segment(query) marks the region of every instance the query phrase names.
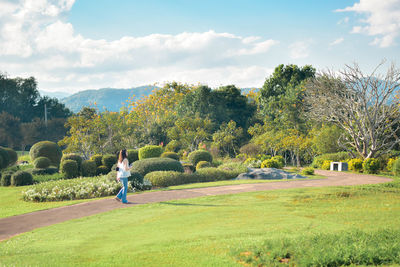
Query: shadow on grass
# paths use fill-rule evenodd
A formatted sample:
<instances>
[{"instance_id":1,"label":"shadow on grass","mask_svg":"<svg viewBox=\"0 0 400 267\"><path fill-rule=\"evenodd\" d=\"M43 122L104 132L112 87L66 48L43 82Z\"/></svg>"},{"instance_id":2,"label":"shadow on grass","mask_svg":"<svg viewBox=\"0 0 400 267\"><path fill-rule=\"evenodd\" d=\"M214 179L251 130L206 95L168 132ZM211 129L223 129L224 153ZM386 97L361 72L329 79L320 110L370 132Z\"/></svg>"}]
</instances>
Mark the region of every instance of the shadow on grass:
<instances>
[{"instance_id":1,"label":"shadow on grass","mask_svg":"<svg viewBox=\"0 0 400 267\"><path fill-rule=\"evenodd\" d=\"M226 205L221 205L205 204L200 204L184 203L178 203L174 202L176 203L166 202L159 202L159 204L171 205L178 206L196 206L213 207L217 207L228 206Z\"/></svg>"}]
</instances>

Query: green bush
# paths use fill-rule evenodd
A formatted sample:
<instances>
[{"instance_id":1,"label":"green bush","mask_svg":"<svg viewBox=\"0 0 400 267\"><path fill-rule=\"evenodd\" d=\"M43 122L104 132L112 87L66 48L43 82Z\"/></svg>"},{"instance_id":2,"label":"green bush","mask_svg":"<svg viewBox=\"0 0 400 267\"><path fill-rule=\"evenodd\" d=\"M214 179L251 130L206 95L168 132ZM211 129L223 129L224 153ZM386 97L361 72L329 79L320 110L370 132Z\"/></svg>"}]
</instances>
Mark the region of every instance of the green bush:
<instances>
[{"instance_id":1,"label":"green bush","mask_svg":"<svg viewBox=\"0 0 400 267\"><path fill-rule=\"evenodd\" d=\"M199 161L196 166L196 170L203 168L205 168L212 167L211 163L207 161Z\"/></svg>"},{"instance_id":2,"label":"green bush","mask_svg":"<svg viewBox=\"0 0 400 267\"><path fill-rule=\"evenodd\" d=\"M128 156L127 156L129 163L130 163L134 162L138 160L139 160L138 152L139 154L138 150L134 149L129 149L127 150Z\"/></svg>"},{"instance_id":3,"label":"green bush","mask_svg":"<svg viewBox=\"0 0 400 267\"><path fill-rule=\"evenodd\" d=\"M192 162L194 166L196 166L198 162L203 161L207 161L211 163L212 163L213 159L212 155L207 151L203 150L192 151L188 156L188 159Z\"/></svg>"},{"instance_id":4,"label":"green bush","mask_svg":"<svg viewBox=\"0 0 400 267\"><path fill-rule=\"evenodd\" d=\"M51 160L46 157L39 157L34 160L33 164L35 168L44 169L50 166L51 164Z\"/></svg>"},{"instance_id":5,"label":"green bush","mask_svg":"<svg viewBox=\"0 0 400 267\"><path fill-rule=\"evenodd\" d=\"M379 169L379 161L374 158L368 158L370 159L365 159L363 163L363 168L364 172L370 174L374 174L378 173Z\"/></svg>"},{"instance_id":6,"label":"green bush","mask_svg":"<svg viewBox=\"0 0 400 267\"><path fill-rule=\"evenodd\" d=\"M181 149L181 145L179 141L175 140L170 141L167 145L166 144L165 150L169 152L177 152Z\"/></svg>"},{"instance_id":7,"label":"green bush","mask_svg":"<svg viewBox=\"0 0 400 267\"><path fill-rule=\"evenodd\" d=\"M152 145L148 145L139 149L139 151L138 156L139 154L139 160L150 158L155 158L160 157L163 152L163 150L161 146Z\"/></svg>"},{"instance_id":8,"label":"green bush","mask_svg":"<svg viewBox=\"0 0 400 267\"><path fill-rule=\"evenodd\" d=\"M352 159L348 161L349 170L355 171L357 172L361 172L363 167L363 160L358 158L354 158L356 159Z\"/></svg>"},{"instance_id":9,"label":"green bush","mask_svg":"<svg viewBox=\"0 0 400 267\"><path fill-rule=\"evenodd\" d=\"M262 152L262 150L260 146L253 143L248 143L250 144L243 145L240 149L240 153L244 154L249 157L255 157Z\"/></svg>"},{"instance_id":10,"label":"green bush","mask_svg":"<svg viewBox=\"0 0 400 267\"><path fill-rule=\"evenodd\" d=\"M16 186L20 186L29 185L33 184L33 178L32 174L26 171L18 171L14 173L11 178L11 185Z\"/></svg>"},{"instance_id":11,"label":"green bush","mask_svg":"<svg viewBox=\"0 0 400 267\"><path fill-rule=\"evenodd\" d=\"M176 160L180 161L178 160L180 159L178 154L174 152L165 152L161 154L161 158L167 158L165 157L170 158Z\"/></svg>"},{"instance_id":12,"label":"green bush","mask_svg":"<svg viewBox=\"0 0 400 267\"><path fill-rule=\"evenodd\" d=\"M280 162L279 162L276 160L271 158L271 159L264 160L261 164L261 168L280 168Z\"/></svg>"},{"instance_id":13,"label":"green bush","mask_svg":"<svg viewBox=\"0 0 400 267\"><path fill-rule=\"evenodd\" d=\"M48 141L42 141L37 143L32 146L29 153L32 161L39 157L46 157L50 159L51 161L51 165L58 167L60 163L62 157L62 153L61 149L56 143Z\"/></svg>"},{"instance_id":14,"label":"green bush","mask_svg":"<svg viewBox=\"0 0 400 267\"><path fill-rule=\"evenodd\" d=\"M103 156L102 161L102 165L107 167L107 170L110 171L112 167L117 161L117 156L115 155L109 154L107 154Z\"/></svg>"},{"instance_id":15,"label":"green bush","mask_svg":"<svg viewBox=\"0 0 400 267\"><path fill-rule=\"evenodd\" d=\"M97 167L96 162L93 160L86 160L82 162L82 176L85 177L91 177L96 175Z\"/></svg>"},{"instance_id":16,"label":"green bush","mask_svg":"<svg viewBox=\"0 0 400 267\"><path fill-rule=\"evenodd\" d=\"M2 173L1 174L0 185L3 186L10 186L11 184L11 178L13 174L12 172L4 172Z\"/></svg>"},{"instance_id":17,"label":"green bush","mask_svg":"<svg viewBox=\"0 0 400 267\"><path fill-rule=\"evenodd\" d=\"M143 176L144 176L148 173L155 171L171 171L184 172L184 170L182 164L178 161L168 158L149 158L137 161L136 161L132 163L132 171L135 171L139 173Z\"/></svg>"},{"instance_id":18,"label":"green bush","mask_svg":"<svg viewBox=\"0 0 400 267\"><path fill-rule=\"evenodd\" d=\"M350 160L350 156L348 152L336 152L338 153L333 153L323 154L316 157L314 159L311 166L315 168L319 168L323 169L322 166L322 165L324 161L337 162L343 162L348 160L349 158Z\"/></svg>"},{"instance_id":19,"label":"green bush","mask_svg":"<svg viewBox=\"0 0 400 267\"><path fill-rule=\"evenodd\" d=\"M231 179L236 178L239 173L235 171L227 171L212 167L208 167L210 168L202 168L196 171L196 175L198 176L198 181L201 182L207 182L216 181L227 180Z\"/></svg>"},{"instance_id":20,"label":"green bush","mask_svg":"<svg viewBox=\"0 0 400 267\"><path fill-rule=\"evenodd\" d=\"M131 175L128 178L128 182L130 182L133 188L137 189L138 190L142 190L151 189L151 185L150 188L147 188L144 181L144 177L139 173L134 171L131 171ZM107 175L107 179L110 181L116 181L117 173L115 170L110 172Z\"/></svg>"},{"instance_id":21,"label":"green bush","mask_svg":"<svg viewBox=\"0 0 400 267\"><path fill-rule=\"evenodd\" d=\"M239 162L226 162L228 163L224 163L218 166L218 168L227 171L234 171L240 174L240 173L244 173L248 171L247 166L246 164Z\"/></svg>"},{"instance_id":22,"label":"green bush","mask_svg":"<svg viewBox=\"0 0 400 267\"><path fill-rule=\"evenodd\" d=\"M12 149L11 148L3 147L3 148L8 154L8 166L12 166L13 165L17 162L18 158L18 156L16 152Z\"/></svg>"},{"instance_id":23,"label":"green bush","mask_svg":"<svg viewBox=\"0 0 400 267\"><path fill-rule=\"evenodd\" d=\"M50 181L57 180L65 179L64 175L62 173L56 172L58 173L47 174L33 175L34 183L39 183L46 182Z\"/></svg>"},{"instance_id":24,"label":"green bush","mask_svg":"<svg viewBox=\"0 0 400 267\"><path fill-rule=\"evenodd\" d=\"M107 166L101 165L97 167L96 172L97 175L103 175L109 173L110 171Z\"/></svg>"},{"instance_id":25,"label":"green bush","mask_svg":"<svg viewBox=\"0 0 400 267\"><path fill-rule=\"evenodd\" d=\"M79 175L78 164L75 160L66 159L62 161L60 167L60 171L64 176L66 178L74 178L78 176Z\"/></svg>"},{"instance_id":26,"label":"green bush","mask_svg":"<svg viewBox=\"0 0 400 267\"><path fill-rule=\"evenodd\" d=\"M76 161L76 162L78 166L78 172L80 175L82 168L82 163L83 159L80 155L73 153L69 153L71 154L66 154L62 156L61 162L65 160L72 160Z\"/></svg>"},{"instance_id":27,"label":"green bush","mask_svg":"<svg viewBox=\"0 0 400 267\"><path fill-rule=\"evenodd\" d=\"M196 174L192 174L184 173L173 171L157 171L146 174L145 179L147 179L151 182L153 186L158 187L165 187L184 184L197 182L198 178Z\"/></svg>"},{"instance_id":28,"label":"green bush","mask_svg":"<svg viewBox=\"0 0 400 267\"><path fill-rule=\"evenodd\" d=\"M58 169L55 167L50 167L46 168L38 168L30 169L29 172L33 175L50 175L54 174L58 172Z\"/></svg>"},{"instance_id":29,"label":"green bush","mask_svg":"<svg viewBox=\"0 0 400 267\"><path fill-rule=\"evenodd\" d=\"M392 172L397 176L400 176L400 158L398 158L398 160L397 158L393 164L392 168Z\"/></svg>"},{"instance_id":30,"label":"green bush","mask_svg":"<svg viewBox=\"0 0 400 267\"><path fill-rule=\"evenodd\" d=\"M312 167L308 167L304 168L301 172L301 174L306 175L314 175L314 168Z\"/></svg>"},{"instance_id":31,"label":"green bush","mask_svg":"<svg viewBox=\"0 0 400 267\"><path fill-rule=\"evenodd\" d=\"M102 161L103 155L102 155L97 154L93 155L90 159L95 161L97 167L102 165Z\"/></svg>"},{"instance_id":32,"label":"green bush","mask_svg":"<svg viewBox=\"0 0 400 267\"><path fill-rule=\"evenodd\" d=\"M196 171L195 167L192 163L188 163L184 162L186 163L182 163L183 169L184 167L184 172L187 173L192 173Z\"/></svg>"},{"instance_id":33,"label":"green bush","mask_svg":"<svg viewBox=\"0 0 400 267\"><path fill-rule=\"evenodd\" d=\"M387 162L386 169L391 172L393 171L393 165L397 159L398 158L389 158Z\"/></svg>"},{"instance_id":34,"label":"green bush","mask_svg":"<svg viewBox=\"0 0 400 267\"><path fill-rule=\"evenodd\" d=\"M324 160L320 168L323 170L330 170L330 165L332 161L328 160Z\"/></svg>"},{"instance_id":35,"label":"green bush","mask_svg":"<svg viewBox=\"0 0 400 267\"><path fill-rule=\"evenodd\" d=\"M9 164L10 161L8 152L4 149L5 148L0 147L0 169L2 169L6 168Z\"/></svg>"},{"instance_id":36,"label":"green bush","mask_svg":"<svg viewBox=\"0 0 400 267\"><path fill-rule=\"evenodd\" d=\"M285 166L285 161L283 157L279 155L275 156L270 159L275 160L278 162L279 166L280 170L281 169Z\"/></svg>"}]
</instances>

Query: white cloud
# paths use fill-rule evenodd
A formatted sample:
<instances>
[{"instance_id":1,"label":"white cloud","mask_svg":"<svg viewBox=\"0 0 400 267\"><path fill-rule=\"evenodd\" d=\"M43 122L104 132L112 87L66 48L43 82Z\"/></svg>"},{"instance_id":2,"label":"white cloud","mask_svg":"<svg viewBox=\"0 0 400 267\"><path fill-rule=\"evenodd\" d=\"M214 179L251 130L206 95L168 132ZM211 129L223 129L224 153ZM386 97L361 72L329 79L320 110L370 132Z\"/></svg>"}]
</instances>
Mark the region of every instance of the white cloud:
<instances>
[{"instance_id":1,"label":"white cloud","mask_svg":"<svg viewBox=\"0 0 400 267\"><path fill-rule=\"evenodd\" d=\"M340 20L339 20L337 24L340 24L338 25L343 24L347 24L349 21L349 17L346 17L344 18Z\"/></svg>"},{"instance_id":2,"label":"white cloud","mask_svg":"<svg viewBox=\"0 0 400 267\"><path fill-rule=\"evenodd\" d=\"M363 33L375 37L374 41L370 44L381 46L379 47L387 47L395 45L398 36L400 32L400 0L360 0L360 2L356 3L352 6L336 10L338 12L355 12L363 15L367 18L360 20L362 26L358 25L353 27L352 33Z\"/></svg>"},{"instance_id":3,"label":"white cloud","mask_svg":"<svg viewBox=\"0 0 400 267\"><path fill-rule=\"evenodd\" d=\"M310 46L312 41L310 40L306 40L308 41L298 41L294 43L289 46L290 52L290 56L292 59L296 59L307 58L309 55L309 48Z\"/></svg>"},{"instance_id":4,"label":"white cloud","mask_svg":"<svg viewBox=\"0 0 400 267\"><path fill-rule=\"evenodd\" d=\"M345 40L343 39L345 38L341 37L335 40L328 45L333 46L334 46L339 44L343 42Z\"/></svg>"}]
</instances>

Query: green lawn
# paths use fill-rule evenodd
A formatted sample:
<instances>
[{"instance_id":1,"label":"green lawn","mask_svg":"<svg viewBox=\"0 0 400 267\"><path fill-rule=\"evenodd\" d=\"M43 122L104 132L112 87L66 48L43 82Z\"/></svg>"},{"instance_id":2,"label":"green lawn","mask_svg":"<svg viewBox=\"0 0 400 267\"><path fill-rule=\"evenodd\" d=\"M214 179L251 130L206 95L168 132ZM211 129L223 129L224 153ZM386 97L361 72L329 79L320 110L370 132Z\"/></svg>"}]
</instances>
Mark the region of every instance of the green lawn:
<instances>
[{"instance_id":1,"label":"green lawn","mask_svg":"<svg viewBox=\"0 0 400 267\"><path fill-rule=\"evenodd\" d=\"M262 247L266 240L272 240L278 245L282 239L310 236L317 234L337 234L341 236L342 231L376 232L386 228L399 234L400 226L400 186L398 181L390 184L346 187L307 188L258 192L206 197L128 207L97 215L69 221L29 232L0 243L0 266L163 266L242 266L240 255Z\"/></svg>"}]
</instances>

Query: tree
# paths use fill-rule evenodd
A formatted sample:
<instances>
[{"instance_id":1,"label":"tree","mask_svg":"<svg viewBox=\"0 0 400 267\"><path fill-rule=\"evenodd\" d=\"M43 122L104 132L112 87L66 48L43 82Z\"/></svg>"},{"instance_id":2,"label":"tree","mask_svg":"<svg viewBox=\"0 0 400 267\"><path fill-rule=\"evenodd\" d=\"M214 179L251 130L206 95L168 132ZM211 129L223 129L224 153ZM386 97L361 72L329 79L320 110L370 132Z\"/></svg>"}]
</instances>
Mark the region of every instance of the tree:
<instances>
[{"instance_id":1,"label":"tree","mask_svg":"<svg viewBox=\"0 0 400 267\"><path fill-rule=\"evenodd\" d=\"M335 153L341 151L342 147L339 145L339 141L340 137L343 133L342 129L338 128L336 125L322 124L318 124L309 132L312 137L312 144L313 150L316 154Z\"/></svg>"},{"instance_id":2,"label":"tree","mask_svg":"<svg viewBox=\"0 0 400 267\"><path fill-rule=\"evenodd\" d=\"M243 129L240 127L236 127L236 122L232 121L228 122L230 123L222 123L219 130L217 131L213 134L213 143L218 149L224 151L226 155L227 154L231 156L235 156L236 155L239 148L241 138L243 137Z\"/></svg>"},{"instance_id":3,"label":"tree","mask_svg":"<svg viewBox=\"0 0 400 267\"><path fill-rule=\"evenodd\" d=\"M8 113L3 111L0 115L0 146L5 146L13 148L19 147L20 144L22 139L20 128L20 119Z\"/></svg>"},{"instance_id":4,"label":"tree","mask_svg":"<svg viewBox=\"0 0 400 267\"><path fill-rule=\"evenodd\" d=\"M393 64L389 67L385 75L379 74L378 70L385 62L381 62L370 75L365 75L356 63L352 66L346 65L346 67L337 74L331 71L320 72L315 79L310 80L307 86L307 102L310 106L310 116L320 121L328 121L334 123L346 133L341 136L342 146L354 155L357 154L364 159L378 157L386 153L400 142L398 135L400 128L400 111L399 106L394 96L400 87L400 70L395 68Z\"/></svg>"}]
</instances>

